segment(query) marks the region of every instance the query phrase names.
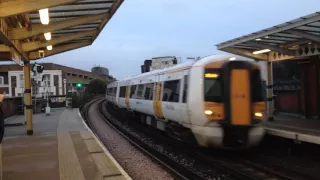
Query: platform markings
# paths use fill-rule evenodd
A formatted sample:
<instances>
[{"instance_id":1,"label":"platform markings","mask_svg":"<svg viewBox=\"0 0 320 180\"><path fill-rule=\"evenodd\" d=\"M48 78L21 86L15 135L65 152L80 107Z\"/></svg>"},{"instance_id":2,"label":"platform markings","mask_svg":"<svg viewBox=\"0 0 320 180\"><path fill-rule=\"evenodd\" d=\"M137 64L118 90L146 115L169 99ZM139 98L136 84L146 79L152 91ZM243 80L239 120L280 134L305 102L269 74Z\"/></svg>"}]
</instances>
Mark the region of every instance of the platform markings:
<instances>
[{"instance_id":1,"label":"platform markings","mask_svg":"<svg viewBox=\"0 0 320 180\"><path fill-rule=\"evenodd\" d=\"M59 133L57 136L58 140L58 144L59 164L60 180L85 180L85 178L81 168L80 165L78 158L76 154L70 134L68 132L64 133Z\"/></svg>"}]
</instances>

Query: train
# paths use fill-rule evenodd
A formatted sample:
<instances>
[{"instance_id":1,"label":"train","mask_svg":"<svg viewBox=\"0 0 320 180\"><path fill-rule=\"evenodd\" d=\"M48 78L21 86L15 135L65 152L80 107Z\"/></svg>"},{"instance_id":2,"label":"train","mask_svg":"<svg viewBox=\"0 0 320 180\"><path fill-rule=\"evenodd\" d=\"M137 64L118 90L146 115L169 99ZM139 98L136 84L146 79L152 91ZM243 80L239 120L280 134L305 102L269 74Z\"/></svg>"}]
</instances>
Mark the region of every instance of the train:
<instances>
[{"instance_id":1,"label":"train","mask_svg":"<svg viewBox=\"0 0 320 180\"><path fill-rule=\"evenodd\" d=\"M266 133L261 123L265 120L266 108L265 97L263 94L260 66L253 61L240 59L235 59L235 57L226 55L210 55L195 61L190 61L166 68L145 73L130 77L108 84L106 95L107 103L118 109L134 113L139 122L154 127L153 129L163 131L171 137L179 140L194 143L199 146L214 148L231 149L244 149L256 146L260 143Z\"/></svg>"}]
</instances>

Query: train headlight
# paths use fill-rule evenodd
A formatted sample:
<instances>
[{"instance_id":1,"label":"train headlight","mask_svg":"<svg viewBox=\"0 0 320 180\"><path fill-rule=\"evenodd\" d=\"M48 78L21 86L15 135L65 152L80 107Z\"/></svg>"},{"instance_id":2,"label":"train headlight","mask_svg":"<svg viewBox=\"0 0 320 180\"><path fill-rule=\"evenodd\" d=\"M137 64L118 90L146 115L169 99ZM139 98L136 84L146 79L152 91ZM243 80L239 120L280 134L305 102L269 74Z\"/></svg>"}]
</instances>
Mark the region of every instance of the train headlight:
<instances>
[{"instance_id":1,"label":"train headlight","mask_svg":"<svg viewBox=\"0 0 320 180\"><path fill-rule=\"evenodd\" d=\"M263 114L259 112L256 112L254 115L257 117L263 117Z\"/></svg>"},{"instance_id":2,"label":"train headlight","mask_svg":"<svg viewBox=\"0 0 320 180\"><path fill-rule=\"evenodd\" d=\"M207 115L212 115L214 113L210 110L206 110L204 113Z\"/></svg>"}]
</instances>

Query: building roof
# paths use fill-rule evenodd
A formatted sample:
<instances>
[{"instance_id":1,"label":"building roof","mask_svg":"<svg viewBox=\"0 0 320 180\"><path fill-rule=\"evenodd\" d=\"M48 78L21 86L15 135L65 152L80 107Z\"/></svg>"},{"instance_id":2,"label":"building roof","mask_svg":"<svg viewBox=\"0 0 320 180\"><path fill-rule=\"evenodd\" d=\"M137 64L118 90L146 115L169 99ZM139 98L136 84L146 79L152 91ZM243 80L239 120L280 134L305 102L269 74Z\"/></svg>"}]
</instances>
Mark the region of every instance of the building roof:
<instances>
[{"instance_id":1,"label":"building roof","mask_svg":"<svg viewBox=\"0 0 320 180\"><path fill-rule=\"evenodd\" d=\"M13 59L19 64L22 64L21 59L28 59L33 60L41 58L38 50L44 50L44 57L46 57L67 51L91 45L98 36L104 27L112 17L124 0L35 0L9 0L0 3L0 14L2 30L0 33L0 46L1 54L0 59L4 60ZM40 20L39 9L43 9L48 8L50 21L48 25L41 24ZM52 38L50 41L45 41L44 34L44 33L51 32ZM50 51L45 48L51 44L54 48Z\"/></svg>"},{"instance_id":2,"label":"building roof","mask_svg":"<svg viewBox=\"0 0 320 180\"><path fill-rule=\"evenodd\" d=\"M68 73L80 75L91 77L101 77L100 75L93 73L89 71L78 69L70 67L57 64L51 63L38 63L44 66L44 70L62 70L63 72ZM22 71L23 69L23 67L15 64L6 64L0 66L0 72L15 71Z\"/></svg>"},{"instance_id":3,"label":"building roof","mask_svg":"<svg viewBox=\"0 0 320 180\"><path fill-rule=\"evenodd\" d=\"M320 11L279 25L256 32L243 36L221 43L216 45L218 50L220 50L244 56L256 59L276 61L304 57L309 56L316 55L320 54ZM265 54L253 55L252 52L262 49L270 49L271 53Z\"/></svg>"}]
</instances>

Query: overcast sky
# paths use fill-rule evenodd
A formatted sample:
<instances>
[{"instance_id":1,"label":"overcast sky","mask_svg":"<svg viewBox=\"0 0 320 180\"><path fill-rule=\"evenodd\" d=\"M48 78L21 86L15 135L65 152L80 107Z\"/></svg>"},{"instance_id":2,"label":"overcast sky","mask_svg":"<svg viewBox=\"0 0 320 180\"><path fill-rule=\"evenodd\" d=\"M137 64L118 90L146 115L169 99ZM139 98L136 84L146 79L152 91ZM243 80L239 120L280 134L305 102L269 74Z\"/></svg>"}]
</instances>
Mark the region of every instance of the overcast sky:
<instances>
[{"instance_id":1,"label":"overcast sky","mask_svg":"<svg viewBox=\"0 0 320 180\"><path fill-rule=\"evenodd\" d=\"M109 68L110 74L119 79L140 73L140 65L142 65L144 60L159 56L175 56L184 58L190 56L202 56L223 53L216 50L216 44L288 21L319 11L319 0L125 0L123 4L105 27L93 45L43 59L37 62L51 62L86 70L90 70L92 66L97 65L103 66Z\"/></svg>"}]
</instances>

